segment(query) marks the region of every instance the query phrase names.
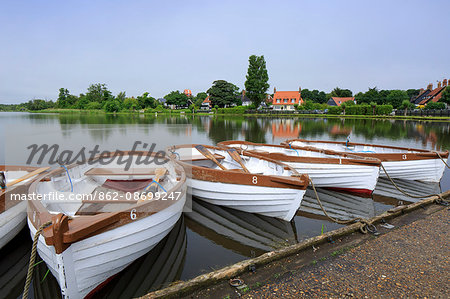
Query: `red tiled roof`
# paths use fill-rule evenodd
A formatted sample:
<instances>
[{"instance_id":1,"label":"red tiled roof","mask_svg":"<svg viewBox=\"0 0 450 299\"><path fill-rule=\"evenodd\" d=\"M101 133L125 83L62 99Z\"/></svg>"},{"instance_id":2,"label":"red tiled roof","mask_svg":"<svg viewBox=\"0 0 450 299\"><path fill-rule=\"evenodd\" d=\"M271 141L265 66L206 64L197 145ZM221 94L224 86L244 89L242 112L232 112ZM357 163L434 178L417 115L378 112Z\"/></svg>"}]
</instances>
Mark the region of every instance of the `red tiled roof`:
<instances>
[{"instance_id":1,"label":"red tiled roof","mask_svg":"<svg viewBox=\"0 0 450 299\"><path fill-rule=\"evenodd\" d=\"M423 105L427 104L430 100L433 102L438 102L442 95L442 91L446 88L444 87L438 87L430 92L426 97L426 98L422 100L419 104L419 105Z\"/></svg>"},{"instance_id":2,"label":"red tiled roof","mask_svg":"<svg viewBox=\"0 0 450 299\"><path fill-rule=\"evenodd\" d=\"M300 91L276 91L273 97L272 104L275 105L289 105L302 104L303 102ZM287 102L284 102L286 98ZM281 100L278 103L277 100Z\"/></svg>"},{"instance_id":3,"label":"red tiled roof","mask_svg":"<svg viewBox=\"0 0 450 299\"><path fill-rule=\"evenodd\" d=\"M339 106L343 103L349 101L354 101L355 99L355 97L331 97L331 99L335 102L337 106Z\"/></svg>"},{"instance_id":4,"label":"red tiled roof","mask_svg":"<svg viewBox=\"0 0 450 299\"><path fill-rule=\"evenodd\" d=\"M204 103L211 103L211 102L209 98L211 97L209 96L207 96L203 102Z\"/></svg>"}]
</instances>

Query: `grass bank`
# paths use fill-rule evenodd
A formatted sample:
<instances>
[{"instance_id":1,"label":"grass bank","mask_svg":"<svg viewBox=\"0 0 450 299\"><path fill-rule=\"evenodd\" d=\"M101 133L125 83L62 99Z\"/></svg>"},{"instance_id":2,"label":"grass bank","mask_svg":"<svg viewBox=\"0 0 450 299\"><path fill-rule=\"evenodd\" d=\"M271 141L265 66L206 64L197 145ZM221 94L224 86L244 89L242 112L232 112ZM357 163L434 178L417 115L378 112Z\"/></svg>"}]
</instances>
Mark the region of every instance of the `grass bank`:
<instances>
[{"instance_id":1,"label":"grass bank","mask_svg":"<svg viewBox=\"0 0 450 299\"><path fill-rule=\"evenodd\" d=\"M435 121L450 121L450 117L441 116L411 116L389 115L343 115L321 114L280 114L258 113L215 113L199 112L191 113L184 111L179 111L175 110L158 112L147 112L143 113L139 111L121 111L112 113L101 110L90 110L68 109L45 109L47 110L27 111L31 113L43 113L66 114L99 114L108 115L119 114L121 115L134 114L156 115L154 114L160 115L178 115L183 114L188 115L211 116L234 116L257 117L264 117L275 118L284 117L307 118L337 118L360 119L387 119L410 120Z\"/></svg>"}]
</instances>

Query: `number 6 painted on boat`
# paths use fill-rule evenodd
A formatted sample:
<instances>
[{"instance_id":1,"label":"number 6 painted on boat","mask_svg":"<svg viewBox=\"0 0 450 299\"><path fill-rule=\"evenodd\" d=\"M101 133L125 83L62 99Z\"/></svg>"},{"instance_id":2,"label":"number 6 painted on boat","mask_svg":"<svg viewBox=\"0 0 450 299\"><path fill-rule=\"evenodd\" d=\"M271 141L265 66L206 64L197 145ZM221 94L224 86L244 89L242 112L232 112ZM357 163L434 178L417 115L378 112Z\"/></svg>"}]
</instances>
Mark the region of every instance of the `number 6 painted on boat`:
<instances>
[{"instance_id":1,"label":"number 6 painted on boat","mask_svg":"<svg viewBox=\"0 0 450 299\"><path fill-rule=\"evenodd\" d=\"M253 184L258 184L257 176L253 176L252 181Z\"/></svg>"},{"instance_id":2,"label":"number 6 painted on boat","mask_svg":"<svg viewBox=\"0 0 450 299\"><path fill-rule=\"evenodd\" d=\"M136 215L136 209L132 209L130 212L130 216L131 220L136 220L137 216Z\"/></svg>"}]
</instances>

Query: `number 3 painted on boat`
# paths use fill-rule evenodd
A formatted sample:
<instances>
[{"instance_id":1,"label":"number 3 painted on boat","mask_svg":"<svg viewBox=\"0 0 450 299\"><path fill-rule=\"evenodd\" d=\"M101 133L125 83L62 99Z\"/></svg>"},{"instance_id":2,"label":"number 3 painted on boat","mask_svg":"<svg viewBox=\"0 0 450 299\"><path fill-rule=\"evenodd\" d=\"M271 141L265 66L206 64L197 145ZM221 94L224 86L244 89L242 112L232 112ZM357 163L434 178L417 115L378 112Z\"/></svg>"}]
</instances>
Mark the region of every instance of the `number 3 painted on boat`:
<instances>
[{"instance_id":1,"label":"number 3 painted on boat","mask_svg":"<svg viewBox=\"0 0 450 299\"><path fill-rule=\"evenodd\" d=\"M402 154L404 155L402 156L403 160L406 160L407 158L406 154Z\"/></svg>"},{"instance_id":2,"label":"number 3 painted on boat","mask_svg":"<svg viewBox=\"0 0 450 299\"><path fill-rule=\"evenodd\" d=\"M137 216L136 215L136 209L132 209L130 212L130 216L131 220L136 220Z\"/></svg>"},{"instance_id":3,"label":"number 3 painted on boat","mask_svg":"<svg viewBox=\"0 0 450 299\"><path fill-rule=\"evenodd\" d=\"M253 176L252 181L253 184L258 184L257 176Z\"/></svg>"}]
</instances>

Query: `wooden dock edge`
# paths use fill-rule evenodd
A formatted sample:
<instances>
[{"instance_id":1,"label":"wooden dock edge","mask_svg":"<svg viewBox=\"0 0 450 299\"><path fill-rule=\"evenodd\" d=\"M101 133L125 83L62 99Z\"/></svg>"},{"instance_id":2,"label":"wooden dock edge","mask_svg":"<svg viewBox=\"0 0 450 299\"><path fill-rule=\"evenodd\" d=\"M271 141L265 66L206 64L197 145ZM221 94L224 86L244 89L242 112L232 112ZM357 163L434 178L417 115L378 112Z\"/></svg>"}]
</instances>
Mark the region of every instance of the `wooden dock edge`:
<instances>
[{"instance_id":1,"label":"wooden dock edge","mask_svg":"<svg viewBox=\"0 0 450 299\"><path fill-rule=\"evenodd\" d=\"M175 282L166 288L151 292L140 298L164 298L179 297L187 295L203 287L214 284L221 281L233 278L242 273L248 271L248 267L252 265L258 266L265 265L273 261L281 259L298 253L301 251L314 245L318 245L327 241L329 237L334 239L358 231L364 225L361 223L356 223L325 233L319 236L313 237L296 244L269 252L255 258L245 260L212 272L198 276L190 280ZM389 219L412 211L418 208L432 204L439 200L439 196L433 196L417 202L406 205L399 206L386 211L379 215L369 219L369 223L373 224L378 222L382 219ZM441 198L450 198L450 190L440 194Z\"/></svg>"}]
</instances>

